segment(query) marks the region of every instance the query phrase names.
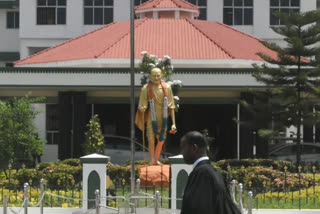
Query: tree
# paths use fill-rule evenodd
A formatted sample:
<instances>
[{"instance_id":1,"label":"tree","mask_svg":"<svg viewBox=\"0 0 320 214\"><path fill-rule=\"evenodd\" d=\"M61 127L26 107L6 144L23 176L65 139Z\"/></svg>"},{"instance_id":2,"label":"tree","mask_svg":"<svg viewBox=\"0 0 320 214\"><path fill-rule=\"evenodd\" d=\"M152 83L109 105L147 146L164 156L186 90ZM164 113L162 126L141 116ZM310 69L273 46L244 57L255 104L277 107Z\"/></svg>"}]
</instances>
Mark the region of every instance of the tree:
<instances>
[{"instance_id":1,"label":"tree","mask_svg":"<svg viewBox=\"0 0 320 214\"><path fill-rule=\"evenodd\" d=\"M40 140L37 135L37 131L34 125L34 120L37 113L33 109L31 104L42 100L42 98L31 98L27 95L20 98L14 98L7 102L0 101L0 155L2 160L8 160L9 162L16 163L19 161L33 161L38 156L42 155L44 147L44 141Z\"/></svg>"},{"instance_id":2,"label":"tree","mask_svg":"<svg viewBox=\"0 0 320 214\"><path fill-rule=\"evenodd\" d=\"M277 57L273 57L262 53L257 53L260 57L270 64L254 65L253 77L259 82L263 83L267 86L267 90L254 93L255 100L253 104L244 103L252 114L256 116L253 122L257 125L259 135L266 137L273 137L279 134L279 130L292 125L297 128L296 140L297 146L297 166L299 166L301 161L301 149L300 144L302 139L301 132L302 125L309 125L319 123L320 119L320 111L313 112L313 107L319 102L320 92L320 69L319 65L320 59L320 48L316 43L320 41L320 26L314 23L320 19L320 11L311 11L304 13L294 13L290 11L290 14L278 13L274 14L285 24L281 26L272 27L273 31L283 36L287 46L283 48L273 43L263 42L261 43L277 53ZM273 121L273 127L263 128L262 121L267 117Z\"/></svg>"},{"instance_id":3,"label":"tree","mask_svg":"<svg viewBox=\"0 0 320 214\"><path fill-rule=\"evenodd\" d=\"M94 115L90 120L88 124L87 125L87 131L85 134L86 140L84 144L84 148L85 154L89 154L93 153L104 154L104 138L102 134L101 129L100 121L98 117L98 115Z\"/></svg>"}]
</instances>

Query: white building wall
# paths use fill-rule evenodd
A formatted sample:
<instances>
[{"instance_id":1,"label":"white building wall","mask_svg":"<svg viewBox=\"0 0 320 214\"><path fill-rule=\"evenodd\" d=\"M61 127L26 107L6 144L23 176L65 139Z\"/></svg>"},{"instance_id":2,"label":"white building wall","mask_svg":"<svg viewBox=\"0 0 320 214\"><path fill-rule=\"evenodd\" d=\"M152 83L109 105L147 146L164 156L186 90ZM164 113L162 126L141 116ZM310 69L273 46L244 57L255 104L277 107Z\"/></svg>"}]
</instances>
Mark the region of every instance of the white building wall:
<instances>
[{"instance_id":1,"label":"white building wall","mask_svg":"<svg viewBox=\"0 0 320 214\"><path fill-rule=\"evenodd\" d=\"M7 21L7 19L6 15L7 11L17 11L15 10L9 10L0 9L0 36L1 40L0 45L0 52L19 52L19 29L7 29L6 25Z\"/></svg>"},{"instance_id":2,"label":"white building wall","mask_svg":"<svg viewBox=\"0 0 320 214\"><path fill-rule=\"evenodd\" d=\"M221 0L207 0L207 20L210 21L216 21L223 22L223 1Z\"/></svg>"},{"instance_id":3,"label":"white building wall","mask_svg":"<svg viewBox=\"0 0 320 214\"><path fill-rule=\"evenodd\" d=\"M130 7L129 2L131 1L125 0L114 0L114 20L115 22L124 21L130 20Z\"/></svg>"},{"instance_id":4,"label":"white building wall","mask_svg":"<svg viewBox=\"0 0 320 214\"><path fill-rule=\"evenodd\" d=\"M34 124L38 132L38 135L39 139L44 140L46 139L46 104L42 104L38 103L36 104L32 104L32 106L35 112L36 112L36 116L34 122Z\"/></svg>"},{"instance_id":5,"label":"white building wall","mask_svg":"<svg viewBox=\"0 0 320 214\"><path fill-rule=\"evenodd\" d=\"M28 47L51 47L69 39L89 32L103 26L101 25L83 25L83 0L67 0L67 21L66 25L36 25L36 0L30 0L26 1L20 1L20 40L21 46L20 50L22 59L29 55ZM270 11L269 0L254 0L254 16L253 25L249 26L231 26L241 31L252 35L259 38L280 43L281 37L272 31L269 26L269 21ZM207 19L210 21L214 21L223 22L223 0L207 0ZM130 8L129 1L125 0L114 0L114 22L130 20ZM13 50L19 51L19 39L17 34L18 30L15 30L6 36L8 42L0 43L0 52L3 45L4 46L9 47ZM301 0L301 11L303 12L316 9L316 0ZM3 20L1 17L6 14L0 12L0 19ZM0 27L0 34L3 29L5 28ZM15 32L15 36L11 34Z\"/></svg>"},{"instance_id":6,"label":"white building wall","mask_svg":"<svg viewBox=\"0 0 320 214\"><path fill-rule=\"evenodd\" d=\"M282 44L281 40L282 38L281 36L273 32L273 31L270 27L269 23L270 17L270 0L254 0L253 11L253 25L249 26L240 25L236 25L232 26L234 28L238 30L252 35L259 38L275 42ZM223 0L207 0L207 17L208 21L217 21L223 23ZM300 11L304 12L316 9L316 0L301 0Z\"/></svg>"},{"instance_id":7,"label":"white building wall","mask_svg":"<svg viewBox=\"0 0 320 214\"><path fill-rule=\"evenodd\" d=\"M61 43L67 40L84 34L92 31L98 28L103 27L103 25L84 25L83 8L83 0L68 0L67 2L66 25L36 25L37 15L36 11L37 5L37 0L29 0L27 1L20 1L20 40L21 46L20 50L21 54L21 58L29 57L29 47L51 47ZM118 20L114 20L117 21L127 18L128 14L125 8L125 0L119 0L119 2L116 0L114 2L116 7L115 10L116 13L115 16ZM121 10L118 8L122 8Z\"/></svg>"}]
</instances>

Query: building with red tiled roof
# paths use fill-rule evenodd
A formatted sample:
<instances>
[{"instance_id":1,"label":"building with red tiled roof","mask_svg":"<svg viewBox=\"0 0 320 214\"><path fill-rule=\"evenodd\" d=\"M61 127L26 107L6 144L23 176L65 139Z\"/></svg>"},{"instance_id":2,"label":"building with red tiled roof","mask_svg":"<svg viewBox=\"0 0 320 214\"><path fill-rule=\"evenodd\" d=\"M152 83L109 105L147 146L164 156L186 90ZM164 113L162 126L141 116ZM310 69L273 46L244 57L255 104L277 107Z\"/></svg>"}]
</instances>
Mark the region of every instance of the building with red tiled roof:
<instances>
[{"instance_id":1,"label":"building with red tiled roof","mask_svg":"<svg viewBox=\"0 0 320 214\"><path fill-rule=\"evenodd\" d=\"M258 39L221 23L194 19L199 13L198 8L182 0L151 0L137 7L136 14L139 18L135 22L135 66L140 62L142 50L159 57L169 55L175 68L173 78L183 81L183 87L179 93L181 104L177 117L178 134L167 136L167 150L173 154L177 153L179 148L179 139L188 130L199 130L207 129L210 135L216 139L216 146L219 151L217 158L239 158L250 157L252 153L252 137L249 131L234 122L234 118L245 117L240 108L240 99L244 97L243 89L250 87L262 87L250 74L253 62L258 64L265 63L256 53L261 52L276 58L276 54L263 46ZM81 145L84 139L85 125L91 115L99 114L104 135L130 136L129 126L130 114L129 108L130 84L130 24L127 20L123 22L115 22L20 60L15 63L15 68L8 68L0 69L0 86L12 94L20 95L30 90L34 96L47 96L47 103L35 105L40 111L37 121L49 143L59 145L56 149L60 159L78 156L82 154ZM129 146L129 142L124 140L106 138L107 146ZM139 95L141 75L137 73L135 77L136 97ZM263 156L263 145L257 147L257 155ZM141 140L140 132L136 139Z\"/></svg>"}]
</instances>

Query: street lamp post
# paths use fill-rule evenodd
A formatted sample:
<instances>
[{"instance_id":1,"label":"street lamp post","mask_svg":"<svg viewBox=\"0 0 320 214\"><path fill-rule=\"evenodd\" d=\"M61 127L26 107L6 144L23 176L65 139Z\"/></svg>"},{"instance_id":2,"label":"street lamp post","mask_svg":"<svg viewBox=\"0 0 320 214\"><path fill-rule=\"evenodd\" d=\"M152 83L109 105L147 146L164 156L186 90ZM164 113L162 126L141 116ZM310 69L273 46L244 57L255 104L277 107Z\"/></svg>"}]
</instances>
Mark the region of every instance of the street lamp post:
<instances>
[{"instance_id":1,"label":"street lamp post","mask_svg":"<svg viewBox=\"0 0 320 214\"><path fill-rule=\"evenodd\" d=\"M131 193L135 192L134 191L135 181L135 165L134 161L135 147L135 141L134 143L135 135L135 126L134 122L135 106L135 83L134 79L135 71L135 65L134 61L135 59L134 38L134 0L130 0L130 53L131 51L130 58L130 89L131 93L130 94L130 104L131 128L131 136L130 134L131 140Z\"/></svg>"}]
</instances>

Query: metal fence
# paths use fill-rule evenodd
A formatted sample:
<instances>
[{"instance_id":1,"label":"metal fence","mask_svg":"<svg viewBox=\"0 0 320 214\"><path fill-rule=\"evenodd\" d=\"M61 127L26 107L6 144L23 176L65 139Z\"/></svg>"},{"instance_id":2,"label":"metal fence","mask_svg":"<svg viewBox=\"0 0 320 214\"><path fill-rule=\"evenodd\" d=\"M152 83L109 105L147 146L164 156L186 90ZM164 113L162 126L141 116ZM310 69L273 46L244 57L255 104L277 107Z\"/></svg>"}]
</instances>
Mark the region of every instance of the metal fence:
<instances>
[{"instance_id":1,"label":"metal fence","mask_svg":"<svg viewBox=\"0 0 320 214\"><path fill-rule=\"evenodd\" d=\"M296 173L292 173L288 172L287 167L284 167L283 171L279 172L278 176L272 174L272 178L268 181L258 182L256 181L260 179L252 180L248 180L244 181L243 191L245 192L244 197L250 190L253 194L253 207L256 209L271 208L284 209L282 208L293 209L320 209L320 175L315 166L310 166L308 172L303 172L302 167L298 167L298 171ZM263 178L264 174L259 176ZM242 200L247 200L247 197Z\"/></svg>"},{"instance_id":2,"label":"metal fence","mask_svg":"<svg viewBox=\"0 0 320 214\"><path fill-rule=\"evenodd\" d=\"M320 209L320 175L315 166L309 166L309 172L307 175L301 167L297 173L293 173L296 180L294 185L288 171L284 168L279 179L274 179L269 182L261 182L259 186L253 181L241 181L243 184L243 190L242 199L244 208L248 207L248 195L250 191L253 193L253 202L252 206L256 209L265 208L273 208ZM82 182L65 185L68 175L66 173L56 185L46 185L46 190L47 194L43 196L44 207L82 207ZM160 174L157 182L150 182L151 178L151 172L146 168L144 180L141 179L139 183L140 192L150 195L154 195L159 190L160 198L159 202L161 208L170 208L171 203L170 194L170 186L167 182L170 184L170 178L165 177L163 172L164 170L163 166L160 166ZM5 196L9 206L19 207L23 201L24 195L24 191L23 186L16 185L10 178L7 183L0 182L0 203L3 203ZM113 185L107 189L108 196L113 197L122 197L130 194L130 186L124 181L113 181ZM41 199L41 189L38 181L34 181L29 185L28 192L29 202L34 205ZM139 200L139 207L148 207L153 205L153 202L146 198ZM112 199L114 200L108 200L106 206L118 207L121 200Z\"/></svg>"},{"instance_id":3,"label":"metal fence","mask_svg":"<svg viewBox=\"0 0 320 214\"><path fill-rule=\"evenodd\" d=\"M100 214L101 208L103 208L114 211L119 214L121 209L123 209L123 213L127 214L132 213L140 213L136 211L142 208L142 209L150 213L158 214L163 213L167 213L168 208L162 207L160 203L162 199L171 200L170 198L162 197L159 191L156 191L155 194L150 194L140 191L139 179L137 179L137 183L135 191L127 196L106 196L100 195L99 189L95 191L95 199L91 199L95 201L95 206L87 210L83 210L81 214L86 214L91 212L95 209L95 214ZM40 182L40 187L41 191L39 196L39 200L34 204L30 203L30 198L28 192L29 188L29 184L27 183L24 184L23 195L23 200L20 207L14 209L8 205L8 202L6 194L3 199L3 213L7 214L8 210L14 214L19 214L23 211L24 214L28 214L28 207L39 207L40 214L44 213L45 196L48 195L52 197L60 198L64 200L82 200L78 198L70 198L53 194L46 191L43 178ZM239 187L237 195L239 195L239 200L238 202L235 196L236 194L236 189L235 187L236 183L234 180L233 184L232 193L234 203L239 207L243 214L252 214L252 192L249 192L248 199L248 209L246 210L244 209L242 199L242 184L239 184ZM109 206L108 203L110 201L117 201L119 200L121 201L118 206ZM144 206L139 202L142 200L150 200L150 206ZM105 204L101 203L102 199L108 202ZM170 213L176 213L176 210L171 210ZM82 202L83 203L87 202L84 199Z\"/></svg>"}]
</instances>

